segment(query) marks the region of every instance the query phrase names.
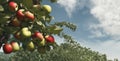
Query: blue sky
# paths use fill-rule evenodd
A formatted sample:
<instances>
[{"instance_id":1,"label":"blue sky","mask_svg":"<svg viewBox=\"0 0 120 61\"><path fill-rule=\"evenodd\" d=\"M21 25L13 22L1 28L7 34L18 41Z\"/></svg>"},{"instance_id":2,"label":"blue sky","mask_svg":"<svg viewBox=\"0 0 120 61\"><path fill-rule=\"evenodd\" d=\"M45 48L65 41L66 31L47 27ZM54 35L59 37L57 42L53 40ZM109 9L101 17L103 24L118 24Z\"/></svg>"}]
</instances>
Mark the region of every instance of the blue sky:
<instances>
[{"instance_id":1,"label":"blue sky","mask_svg":"<svg viewBox=\"0 0 120 61\"><path fill-rule=\"evenodd\" d=\"M74 40L76 40L83 46L90 48L93 50L98 51L101 53L106 53L109 59L118 58L120 60L120 42L120 31L119 33L120 27L120 1L118 0L59 0L58 3L51 4L48 2L46 3L46 0L45 1L45 3L42 4L49 4L52 6L53 10L54 11L50 14L55 17L55 20L52 21L66 21L71 22L77 25L77 30L75 32L69 31L71 32L66 32L71 35L76 39ZM56 38L60 44L60 42L64 39L61 39L57 37Z\"/></svg>"},{"instance_id":2,"label":"blue sky","mask_svg":"<svg viewBox=\"0 0 120 61\"><path fill-rule=\"evenodd\" d=\"M51 15L54 16L55 20L52 21L67 21L73 23L77 25L77 30L74 32L67 30L70 31L66 33L70 34L77 42L79 42L82 46L90 48L93 50L101 52L99 53L107 54L108 59L118 58L120 61L120 31L120 0L58 0L58 3L55 3L51 4L48 0L44 0L44 3L42 4L49 4L51 5L53 10L52 11ZM57 42L59 43L63 42L63 39L56 37Z\"/></svg>"}]
</instances>

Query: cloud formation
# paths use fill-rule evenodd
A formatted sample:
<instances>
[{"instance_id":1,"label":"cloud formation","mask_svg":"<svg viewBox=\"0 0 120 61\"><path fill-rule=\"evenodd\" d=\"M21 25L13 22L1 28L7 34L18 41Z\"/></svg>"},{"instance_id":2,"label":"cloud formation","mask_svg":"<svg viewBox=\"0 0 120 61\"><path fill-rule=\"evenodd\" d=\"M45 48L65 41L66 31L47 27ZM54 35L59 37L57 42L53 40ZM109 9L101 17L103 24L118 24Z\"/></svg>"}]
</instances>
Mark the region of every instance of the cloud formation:
<instances>
[{"instance_id":1,"label":"cloud formation","mask_svg":"<svg viewBox=\"0 0 120 61\"><path fill-rule=\"evenodd\" d=\"M119 37L120 35L120 31L119 33L120 27L120 6L119 8L120 4L120 1L118 0L113 0L115 1L111 0L96 0L98 1L94 0L91 0L93 5L94 5L91 9L91 14L95 15L94 16L94 17L98 18L99 24L97 24L94 26L92 27L95 27L99 30L97 30L98 32L101 28L102 30L104 33L104 34L114 37Z\"/></svg>"},{"instance_id":2,"label":"cloud formation","mask_svg":"<svg viewBox=\"0 0 120 61\"><path fill-rule=\"evenodd\" d=\"M103 35L108 35L113 37L120 36L120 31L119 33L120 27L120 6L119 8L120 4L120 1L118 0L113 0L115 1L111 0L58 0L58 4L62 7L65 8L66 11L69 16L70 17L74 11L76 11L78 9L83 9L84 7L88 7L90 9L90 13L95 17L99 19L98 20L99 24L94 24L89 27L92 29L96 29L94 28L98 29L93 31L98 32L99 32L99 36L98 34L96 35L101 37L103 33ZM100 35L101 30L102 32Z\"/></svg>"},{"instance_id":3,"label":"cloud formation","mask_svg":"<svg viewBox=\"0 0 120 61\"><path fill-rule=\"evenodd\" d=\"M62 7L65 8L66 11L69 17L71 17L73 12L77 10L77 9L81 9L85 7L86 3L86 1L89 2L86 0L58 0L58 4Z\"/></svg>"},{"instance_id":4,"label":"cloud formation","mask_svg":"<svg viewBox=\"0 0 120 61\"><path fill-rule=\"evenodd\" d=\"M58 4L59 4L63 7L64 7L69 16L71 16L73 11L74 11L74 9L76 6L77 0L58 0Z\"/></svg>"},{"instance_id":5,"label":"cloud formation","mask_svg":"<svg viewBox=\"0 0 120 61\"><path fill-rule=\"evenodd\" d=\"M84 40L85 41L80 41L80 43L82 46L86 46L92 49L93 50L98 51L103 54L107 54L107 58L113 60L115 59L113 58L118 58L120 61L120 57L119 59L120 55L119 53L120 49L120 42L117 42L113 40L109 40L105 41L102 42L97 40L98 41L94 41L96 42L94 43L90 41L89 42Z\"/></svg>"},{"instance_id":6,"label":"cloud formation","mask_svg":"<svg viewBox=\"0 0 120 61\"><path fill-rule=\"evenodd\" d=\"M71 16L73 12L77 10L79 7L79 9L83 9L85 7L89 8L90 11L89 12L96 18L98 19L96 21L99 23L94 23L94 22L89 26L90 30L91 34L92 33L91 37L94 38L110 37L109 39L101 42L97 42L95 43L87 41L84 43L82 44L86 46L87 44L88 46L89 47L102 53L103 53L107 54L108 58L115 58L113 57L119 58L120 56L120 54L117 53L120 51L120 41L119 43L120 37L120 31L119 33L120 29L120 0L59 0L58 4L59 4L63 7L64 7L69 16ZM96 47L95 45L96 43Z\"/></svg>"}]
</instances>

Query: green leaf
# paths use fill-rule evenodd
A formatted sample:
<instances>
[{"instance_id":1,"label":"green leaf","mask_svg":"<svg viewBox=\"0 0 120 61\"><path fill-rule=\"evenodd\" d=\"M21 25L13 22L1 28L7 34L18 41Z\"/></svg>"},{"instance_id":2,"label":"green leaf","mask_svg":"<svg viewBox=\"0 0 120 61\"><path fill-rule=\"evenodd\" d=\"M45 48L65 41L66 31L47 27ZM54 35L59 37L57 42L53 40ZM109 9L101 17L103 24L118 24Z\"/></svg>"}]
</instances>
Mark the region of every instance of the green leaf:
<instances>
[{"instance_id":1,"label":"green leaf","mask_svg":"<svg viewBox=\"0 0 120 61\"><path fill-rule=\"evenodd\" d=\"M37 25L42 26L40 27L45 27L45 25L40 21L36 21Z\"/></svg>"},{"instance_id":2,"label":"green leaf","mask_svg":"<svg viewBox=\"0 0 120 61\"><path fill-rule=\"evenodd\" d=\"M4 11L4 9L2 5L0 5L0 12Z\"/></svg>"},{"instance_id":3,"label":"green leaf","mask_svg":"<svg viewBox=\"0 0 120 61\"><path fill-rule=\"evenodd\" d=\"M7 15L2 18L8 19L11 17Z\"/></svg>"},{"instance_id":4,"label":"green leaf","mask_svg":"<svg viewBox=\"0 0 120 61\"><path fill-rule=\"evenodd\" d=\"M72 30L73 31L77 30L76 29L76 25L73 24L73 23L62 21L64 22L54 22L56 23L52 25L56 25L62 27L64 26Z\"/></svg>"},{"instance_id":5,"label":"green leaf","mask_svg":"<svg viewBox=\"0 0 120 61\"><path fill-rule=\"evenodd\" d=\"M22 0L23 5L27 7L27 8L31 8L33 4L32 0Z\"/></svg>"},{"instance_id":6,"label":"green leaf","mask_svg":"<svg viewBox=\"0 0 120 61\"><path fill-rule=\"evenodd\" d=\"M60 33L63 29L63 28L56 26L50 26L52 27L48 27L50 33L55 34L60 34Z\"/></svg>"},{"instance_id":7,"label":"green leaf","mask_svg":"<svg viewBox=\"0 0 120 61\"><path fill-rule=\"evenodd\" d=\"M52 16L47 16L45 19L46 22L50 23L52 19Z\"/></svg>"},{"instance_id":8,"label":"green leaf","mask_svg":"<svg viewBox=\"0 0 120 61\"><path fill-rule=\"evenodd\" d=\"M53 3L57 2L57 0L49 0Z\"/></svg>"}]
</instances>

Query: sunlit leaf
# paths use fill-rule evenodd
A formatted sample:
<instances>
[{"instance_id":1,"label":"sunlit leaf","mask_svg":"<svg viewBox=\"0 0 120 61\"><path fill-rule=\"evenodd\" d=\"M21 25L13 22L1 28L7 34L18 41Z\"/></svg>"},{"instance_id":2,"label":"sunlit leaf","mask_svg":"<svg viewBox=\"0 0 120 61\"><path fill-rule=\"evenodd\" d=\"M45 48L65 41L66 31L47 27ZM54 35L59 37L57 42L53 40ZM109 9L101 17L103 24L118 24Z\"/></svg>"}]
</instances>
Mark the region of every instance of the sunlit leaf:
<instances>
[{"instance_id":1,"label":"sunlit leaf","mask_svg":"<svg viewBox=\"0 0 120 61\"><path fill-rule=\"evenodd\" d=\"M0 5L0 12L5 10L4 9L2 6L2 5Z\"/></svg>"}]
</instances>

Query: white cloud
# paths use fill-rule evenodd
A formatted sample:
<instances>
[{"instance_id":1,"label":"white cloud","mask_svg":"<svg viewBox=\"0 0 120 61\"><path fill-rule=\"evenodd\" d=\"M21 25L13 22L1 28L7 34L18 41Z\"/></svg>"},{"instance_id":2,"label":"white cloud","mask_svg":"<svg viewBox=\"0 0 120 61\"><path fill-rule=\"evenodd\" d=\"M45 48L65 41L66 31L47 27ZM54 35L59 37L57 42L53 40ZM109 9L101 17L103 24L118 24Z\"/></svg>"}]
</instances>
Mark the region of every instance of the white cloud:
<instances>
[{"instance_id":1,"label":"white cloud","mask_svg":"<svg viewBox=\"0 0 120 61\"><path fill-rule=\"evenodd\" d=\"M119 56L120 57L119 51L120 53L120 42L113 40L108 40L103 42L99 41L95 41L95 43L94 43L90 41L89 42L84 40L85 41L80 41L80 43L83 47L84 46L91 48L93 50L98 51L103 54L106 54L108 59L114 60L112 59L117 58L120 60Z\"/></svg>"},{"instance_id":2,"label":"white cloud","mask_svg":"<svg viewBox=\"0 0 120 61\"><path fill-rule=\"evenodd\" d=\"M64 7L69 16L71 16L73 11L74 11L74 9L76 6L77 0L59 0L58 3L59 4L63 7Z\"/></svg>"},{"instance_id":3,"label":"white cloud","mask_svg":"<svg viewBox=\"0 0 120 61\"><path fill-rule=\"evenodd\" d=\"M62 7L64 7L69 17L71 17L73 12L77 10L77 9L81 9L85 7L86 3L87 0L58 0L58 4Z\"/></svg>"},{"instance_id":4,"label":"white cloud","mask_svg":"<svg viewBox=\"0 0 120 61\"><path fill-rule=\"evenodd\" d=\"M61 45L59 44L64 43L64 38L61 38L57 36L55 36L55 42L56 40L57 44Z\"/></svg>"},{"instance_id":5,"label":"white cloud","mask_svg":"<svg viewBox=\"0 0 120 61\"><path fill-rule=\"evenodd\" d=\"M120 40L119 42L120 38L120 31L119 33L120 29L120 0L91 0L91 4L92 6L90 7L90 11L92 15L98 19L98 23L96 24L92 24L90 25L90 29L91 29L93 34L95 35L93 36L101 37L105 36L109 36L111 37L108 41L93 43L88 42L89 45L87 46L93 49L94 50L96 50L102 53L108 54L107 55L107 57L112 59L114 58L118 58L120 60L119 56L120 57L119 51L120 53Z\"/></svg>"},{"instance_id":6,"label":"white cloud","mask_svg":"<svg viewBox=\"0 0 120 61\"><path fill-rule=\"evenodd\" d=\"M97 30L102 29L105 34L108 35L113 36L111 37L116 37L120 36L120 31L119 33L120 27L120 0L96 0L98 1L94 0L91 0L93 5L94 5L91 9L91 14L93 14L96 18L100 19L98 20L99 22L99 24L94 25L98 27L96 28L100 28Z\"/></svg>"},{"instance_id":7,"label":"white cloud","mask_svg":"<svg viewBox=\"0 0 120 61\"><path fill-rule=\"evenodd\" d=\"M59 0L58 4L59 4L63 7L64 7L69 16L71 16L74 11L78 8L81 9L85 7L88 7L90 9L90 13L96 18L98 19L98 21L97 19L98 23L92 23L90 26L90 31L92 34L91 38L92 36L92 38L97 37L103 37L110 36L110 40L109 38L108 41L100 42L102 41L96 42L94 43L90 41L91 42L87 41L82 43L82 42L79 44L83 44L85 46L92 48L92 49L100 52L103 53L107 54L108 58L112 58L111 59L115 58L119 58L120 56L120 54L117 52L120 52L120 41L119 43L120 37L120 31L119 33L120 29L120 0Z\"/></svg>"}]
</instances>

